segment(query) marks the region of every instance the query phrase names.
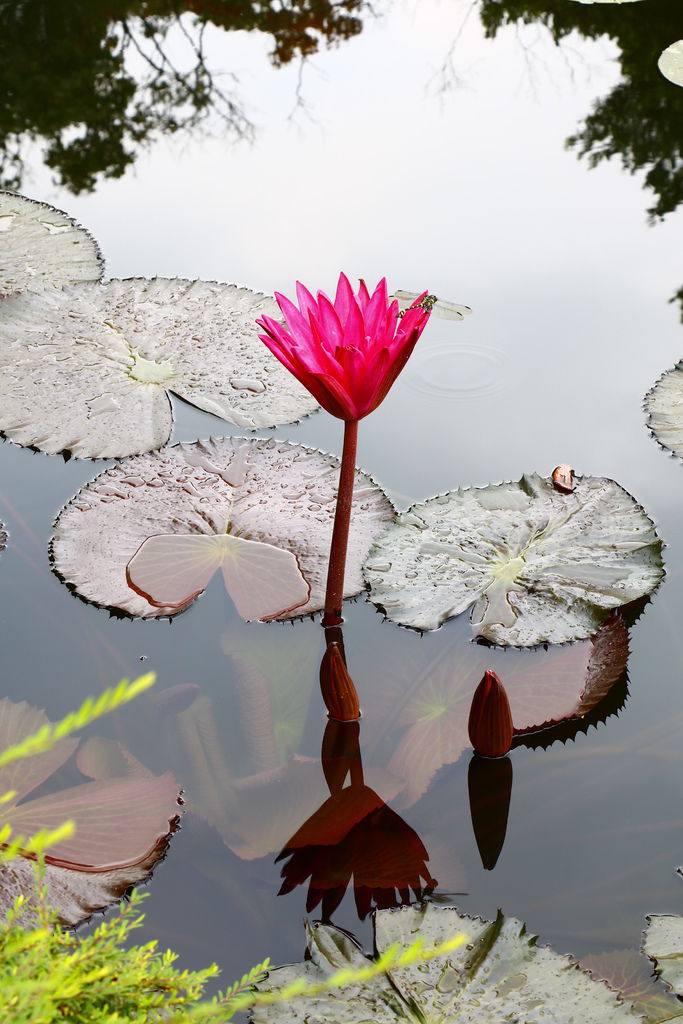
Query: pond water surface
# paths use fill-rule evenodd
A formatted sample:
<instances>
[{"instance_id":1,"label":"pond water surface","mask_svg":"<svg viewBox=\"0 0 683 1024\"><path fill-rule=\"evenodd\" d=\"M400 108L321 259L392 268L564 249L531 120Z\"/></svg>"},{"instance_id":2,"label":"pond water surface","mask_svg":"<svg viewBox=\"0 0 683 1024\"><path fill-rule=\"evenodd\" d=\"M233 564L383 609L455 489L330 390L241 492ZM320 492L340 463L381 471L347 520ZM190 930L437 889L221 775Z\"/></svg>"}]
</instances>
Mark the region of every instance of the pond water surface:
<instances>
[{"instance_id":1,"label":"pond water surface","mask_svg":"<svg viewBox=\"0 0 683 1024\"><path fill-rule=\"evenodd\" d=\"M434 319L385 404L360 425L359 462L401 507L456 486L511 480L567 462L581 473L613 477L646 508L665 542L666 580L631 629L628 680L620 710L564 742L515 748L506 839L493 869L485 869L473 831L468 790L469 749L439 771L420 797L400 796L390 763L401 726L386 726L386 711L436 658L477 673L550 654L490 651L473 646L463 617L424 637L384 621L362 595L344 608L347 659L365 711L359 730L366 780L422 839L437 896L469 913L491 917L499 906L560 952L584 953L638 947L646 913L682 913L683 887L674 870L683 862L682 769L683 466L656 445L645 426L641 400L654 381L683 355L679 308L668 301L683 283L680 211L652 228L645 223L649 194L613 160L592 170L563 144L590 110L621 78L615 43L572 35L559 49L537 23L484 37L477 5L420 0L419 4L390 4L356 36L304 65L300 107L296 110L297 67L271 68L263 36L210 30L206 41L213 66L233 71L258 132L252 144L211 137L161 138L120 179L99 181L94 193L75 196L52 182L35 143L29 150L23 193L63 208L91 230L105 254L108 276L177 276L241 282L259 290L291 292L295 279L330 290L340 269L373 282L386 273L391 286L437 293L475 309L463 324ZM75 598L50 570L47 552L54 517L76 490L110 463L51 458L5 442L0 448L1 516L10 537L0 560L0 631L4 696L42 706L53 719L125 676L157 672L155 693L189 683L198 686L193 707L162 710L150 695L90 730L116 737L153 770L172 770L186 791L183 824L150 882L143 935L175 948L188 968L218 960L228 981L268 955L276 964L302 959L307 882L282 897L278 851L328 796L319 759L326 718L317 683L323 640L319 616L290 624L245 624L237 617L218 578L189 610L171 622L120 620ZM342 425L321 412L295 425L258 433L340 452ZM176 442L241 432L174 399ZM410 840L393 818L363 839L381 862ZM369 945L371 924L357 913L351 884L331 919ZM271 773L258 788L233 783L259 772Z\"/></svg>"}]
</instances>

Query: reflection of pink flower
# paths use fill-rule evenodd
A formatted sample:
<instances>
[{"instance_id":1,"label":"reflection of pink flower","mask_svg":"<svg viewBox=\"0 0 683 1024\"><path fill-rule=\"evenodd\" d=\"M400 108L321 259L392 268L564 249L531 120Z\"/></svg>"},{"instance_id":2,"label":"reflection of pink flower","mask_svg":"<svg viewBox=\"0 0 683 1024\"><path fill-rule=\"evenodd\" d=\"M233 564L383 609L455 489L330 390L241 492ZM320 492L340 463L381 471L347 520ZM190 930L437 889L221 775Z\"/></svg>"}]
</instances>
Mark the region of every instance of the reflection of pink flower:
<instances>
[{"instance_id":1,"label":"reflection of pink flower","mask_svg":"<svg viewBox=\"0 0 683 1024\"><path fill-rule=\"evenodd\" d=\"M402 316L398 316L398 303L388 301L386 280L382 278L371 297L363 281L356 295L343 272L339 278L334 304L323 292L318 292L317 301L304 286L297 282L298 307L280 293L274 293L286 321L286 327L266 315L257 322L267 333L259 336L274 354L331 414L346 421L356 421L372 412L385 398L394 381L403 368L429 318L429 311L418 305L426 292Z\"/></svg>"},{"instance_id":2,"label":"reflection of pink flower","mask_svg":"<svg viewBox=\"0 0 683 1024\"><path fill-rule=\"evenodd\" d=\"M358 915L362 920L375 908L397 907L411 902L411 888L418 899L437 885L427 869L428 853L416 832L371 789L363 785L353 785L331 795L287 843L276 860L288 858L282 869L283 882L279 894L286 894L310 878L306 908L309 913L321 902L323 919L327 920L340 903L352 877Z\"/></svg>"}]
</instances>

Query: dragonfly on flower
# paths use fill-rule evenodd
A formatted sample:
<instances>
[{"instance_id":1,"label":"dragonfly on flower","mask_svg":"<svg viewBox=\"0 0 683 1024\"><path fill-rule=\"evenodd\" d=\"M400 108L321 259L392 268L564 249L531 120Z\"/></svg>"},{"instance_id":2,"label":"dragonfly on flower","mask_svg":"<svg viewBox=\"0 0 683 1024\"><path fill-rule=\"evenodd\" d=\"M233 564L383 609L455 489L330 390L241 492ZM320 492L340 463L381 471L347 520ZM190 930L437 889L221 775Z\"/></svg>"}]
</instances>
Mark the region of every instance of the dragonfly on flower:
<instances>
[{"instance_id":1,"label":"dragonfly on flower","mask_svg":"<svg viewBox=\"0 0 683 1024\"><path fill-rule=\"evenodd\" d=\"M417 304L415 300L420 298L420 294L397 289L392 297L398 300L401 311L397 316L402 317L408 308L414 308L418 305L443 319L462 320L464 316L472 312L471 308L467 306L440 299L436 295L428 294Z\"/></svg>"}]
</instances>

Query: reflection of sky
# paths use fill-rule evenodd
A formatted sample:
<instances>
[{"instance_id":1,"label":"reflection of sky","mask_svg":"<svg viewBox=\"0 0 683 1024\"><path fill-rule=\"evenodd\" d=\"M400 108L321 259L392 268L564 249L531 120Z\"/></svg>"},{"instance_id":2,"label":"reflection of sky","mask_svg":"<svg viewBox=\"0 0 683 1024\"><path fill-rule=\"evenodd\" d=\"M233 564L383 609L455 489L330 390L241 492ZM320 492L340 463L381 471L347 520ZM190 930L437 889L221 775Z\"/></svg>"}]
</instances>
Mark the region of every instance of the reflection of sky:
<instances>
[{"instance_id":1,"label":"reflection of sky","mask_svg":"<svg viewBox=\"0 0 683 1024\"><path fill-rule=\"evenodd\" d=\"M681 903L672 870L681 857L673 836L631 847L619 836L634 819L633 805L656 805L666 819L679 807L680 761L628 755L640 730L653 727L679 698L678 601L682 467L659 450L644 428L641 400L649 385L683 354L683 333L668 298L683 282L680 254L680 212L655 229L645 226L646 195L614 164L591 171L563 148L564 139L617 78L609 46L574 41L565 57L534 28L485 41L472 13L454 52L459 85L439 98L433 79L469 6L424 1L367 24L361 37L316 57L304 71L303 93L307 108L290 121L298 69L270 70L265 40L209 32L212 62L235 71L259 135L253 147L216 140L161 142L121 180L102 183L95 196L72 197L52 186L37 164L25 192L66 209L90 229L103 247L110 276L175 275L220 279L289 292L296 278L331 289L340 268L373 282L385 273L394 287L429 290L474 307L474 315L458 325L435 319L388 401L361 427L359 461L404 504L460 484L515 479L528 469L547 473L559 462L619 480L653 513L668 544L670 579L632 634L631 700L618 719L567 746L550 776L555 752L516 751L508 844L494 873L480 872L466 807L466 763L451 772L451 800L461 814L424 842L440 857L466 862L469 910L491 914L497 904L522 917L529 908L530 926L570 948L581 929L595 933L608 910L589 921L593 896L576 896L587 881L610 877L610 858L623 853L629 902L622 936L636 945L645 911L675 911ZM102 465L51 458L0 446L0 480L18 515L2 510L11 541L0 562L2 648L12 697L40 702L41 679L55 680L42 704L55 716L127 671L156 667L164 685L198 681L218 695L225 684L218 639L227 610L219 587L173 624L118 622L68 597L48 568L43 550L57 509ZM214 889L194 874L194 834L187 828L151 888L170 900L175 877L186 877L178 908L207 930L207 945L220 960L224 921L215 918ZM438 646L454 632L423 638L386 626L362 603L350 611L347 648L362 658L381 641ZM267 946L271 931L252 925L249 955L297 960L301 906L290 903L284 937ZM264 880L252 866L240 866L226 900L226 916L239 901L237 891L255 884L254 915L270 912L278 869ZM338 451L341 425L320 414L276 434ZM177 440L225 431L221 422L178 403ZM150 923L170 930L161 939L176 945L174 904L156 905L148 900ZM546 908L561 875L573 893L569 906ZM605 814L604 794L615 831L611 839L595 839ZM558 806L565 807L572 826L560 850ZM435 805L409 823L429 833ZM34 547L25 539L20 515L37 534ZM645 854L653 845L662 853L654 867ZM310 639L318 628L307 622L296 626ZM29 552L35 566L20 562L19 549ZM554 808L543 788L561 793ZM608 760L615 766L605 778L599 766Z\"/></svg>"}]
</instances>

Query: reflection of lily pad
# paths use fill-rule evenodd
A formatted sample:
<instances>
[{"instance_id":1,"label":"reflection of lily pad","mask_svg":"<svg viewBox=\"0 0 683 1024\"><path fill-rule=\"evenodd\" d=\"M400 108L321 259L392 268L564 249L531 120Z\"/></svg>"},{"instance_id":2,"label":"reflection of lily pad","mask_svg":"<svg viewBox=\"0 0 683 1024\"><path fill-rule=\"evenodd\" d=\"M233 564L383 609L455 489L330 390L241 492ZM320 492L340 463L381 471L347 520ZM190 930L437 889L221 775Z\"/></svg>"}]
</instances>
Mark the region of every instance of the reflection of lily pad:
<instances>
[{"instance_id":1,"label":"reflection of lily pad","mask_svg":"<svg viewBox=\"0 0 683 1024\"><path fill-rule=\"evenodd\" d=\"M39 291L46 287L98 281L103 274L103 262L96 243L88 233L66 214L50 206L7 191L0 191L0 296L23 291Z\"/></svg>"},{"instance_id":2,"label":"reflection of lily pad","mask_svg":"<svg viewBox=\"0 0 683 1024\"><path fill-rule=\"evenodd\" d=\"M11 827L13 835L29 838L41 829L54 829L69 819L75 823L75 833L51 847L46 857L49 898L65 923L74 924L117 899L129 886L145 878L162 855L178 816L178 784L170 773L157 777L144 770L133 771L133 760L123 752L121 770L110 772L111 776L33 799L26 798L64 764L78 745L78 740L63 739L49 750L0 768L0 793L14 792L13 798L2 805L1 820ZM19 742L49 723L45 713L23 702L17 703L0 700L0 749ZM36 884L31 865L21 858L0 867L0 915L8 909L19 892L30 893ZM87 762L79 760L79 767L87 769Z\"/></svg>"},{"instance_id":3,"label":"reflection of lily pad","mask_svg":"<svg viewBox=\"0 0 683 1024\"><path fill-rule=\"evenodd\" d=\"M663 576L661 545L650 518L628 493L610 479L577 476L575 490L568 494L559 493L549 480L533 474L514 482L453 491L412 507L372 548L364 569L373 600L395 622L420 629L433 629L472 606L471 620L475 634L497 644L527 646L585 638L595 633L610 610L652 592Z\"/></svg>"},{"instance_id":4,"label":"reflection of lily pad","mask_svg":"<svg viewBox=\"0 0 683 1024\"><path fill-rule=\"evenodd\" d=\"M420 938L429 949L463 933L467 941L450 952L429 961L394 970L369 980L281 1005L257 1005L252 1012L255 1024L284 1021L294 1024L333 1021L337 1024L383 1024L435 1022L497 1024L507 1020L529 1023L542 1019L551 1024L612 1024L640 1020L604 983L593 980L567 957L540 946L518 921L499 916L493 923L459 915L455 909L427 904L420 909L380 910L375 914L375 946L379 956L395 943L402 952ZM308 927L309 961L275 970L256 986L259 992L276 992L300 978L308 984L322 983L339 969L367 967L369 961L347 934L332 926Z\"/></svg>"},{"instance_id":5,"label":"reflection of lily pad","mask_svg":"<svg viewBox=\"0 0 683 1024\"><path fill-rule=\"evenodd\" d=\"M386 674L385 681L369 688L363 702L367 725L381 737L399 728L403 730L389 762L389 770L407 782L398 800L398 807L410 806L425 793L436 772L442 767L456 762L469 745L467 722L472 696L486 668L492 669L500 676L509 698L515 735L521 735L584 716L598 705L623 674L628 657L628 633L622 618L615 612L592 639L554 647L547 651L501 652L475 645L446 649L428 663L414 666L405 660Z\"/></svg>"},{"instance_id":6,"label":"reflection of lily pad","mask_svg":"<svg viewBox=\"0 0 683 1024\"><path fill-rule=\"evenodd\" d=\"M300 615L322 608L339 470L337 459L313 449L270 439L225 438L176 446L125 461L101 474L80 490L58 517L51 550L57 572L85 599L143 617L177 613L179 606L157 607L130 587L125 573L128 564L147 537L165 534L216 536L227 532L292 552L311 591L310 599L290 614ZM385 495L364 473L357 472L344 596L356 595L363 587L361 565L370 545L392 519L394 510Z\"/></svg>"},{"instance_id":7,"label":"reflection of lily pad","mask_svg":"<svg viewBox=\"0 0 683 1024\"><path fill-rule=\"evenodd\" d=\"M662 446L683 459L683 360L673 368L665 373L656 383L645 398L645 409L648 414L648 424L656 439Z\"/></svg>"},{"instance_id":8,"label":"reflection of lily pad","mask_svg":"<svg viewBox=\"0 0 683 1024\"><path fill-rule=\"evenodd\" d=\"M186 280L142 279L87 285L4 299L0 324L0 367L4 380L0 428L11 440L50 453L68 451L78 457L119 457L160 448L170 438L172 414L168 390L201 409L248 429L269 427L297 420L318 408L314 400L258 339L254 319L262 314L280 315L273 299L237 286Z\"/></svg>"},{"instance_id":9,"label":"reflection of lily pad","mask_svg":"<svg viewBox=\"0 0 683 1024\"><path fill-rule=\"evenodd\" d=\"M658 66L662 74L673 83L679 86L683 86L683 40L678 40L663 51L658 62Z\"/></svg>"}]
</instances>

